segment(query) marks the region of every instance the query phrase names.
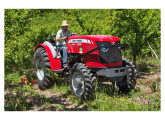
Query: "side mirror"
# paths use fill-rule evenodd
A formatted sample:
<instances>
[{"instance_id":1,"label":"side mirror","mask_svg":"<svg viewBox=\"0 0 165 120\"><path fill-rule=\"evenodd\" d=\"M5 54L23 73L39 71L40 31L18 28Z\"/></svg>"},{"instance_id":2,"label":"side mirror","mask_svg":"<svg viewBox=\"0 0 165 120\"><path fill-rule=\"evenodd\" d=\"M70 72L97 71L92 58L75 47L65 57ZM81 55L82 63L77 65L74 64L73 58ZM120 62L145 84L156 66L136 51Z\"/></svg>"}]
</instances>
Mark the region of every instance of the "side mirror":
<instances>
[{"instance_id":1,"label":"side mirror","mask_svg":"<svg viewBox=\"0 0 165 120\"><path fill-rule=\"evenodd\" d=\"M121 44L120 48L121 46L121 49L124 49L128 47L128 44Z\"/></svg>"}]
</instances>

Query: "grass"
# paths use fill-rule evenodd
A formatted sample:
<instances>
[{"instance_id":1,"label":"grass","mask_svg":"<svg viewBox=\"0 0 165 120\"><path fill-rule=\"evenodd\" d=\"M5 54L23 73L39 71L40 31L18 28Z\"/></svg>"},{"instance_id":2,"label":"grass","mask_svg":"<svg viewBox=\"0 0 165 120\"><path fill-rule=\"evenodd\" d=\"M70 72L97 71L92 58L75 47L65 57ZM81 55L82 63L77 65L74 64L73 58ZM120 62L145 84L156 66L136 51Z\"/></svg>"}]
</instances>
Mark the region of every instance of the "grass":
<instances>
[{"instance_id":1,"label":"grass","mask_svg":"<svg viewBox=\"0 0 165 120\"><path fill-rule=\"evenodd\" d=\"M21 83L21 78L25 76L21 76L17 73L12 73L14 74L9 74L5 76L5 93L6 91L5 96L5 110L8 111L25 111L31 109L31 108L34 104L34 102L30 101L28 103L28 99L31 97L32 100L34 97L38 97L39 99L39 94L35 91L32 90L30 86L22 86Z\"/></svg>"},{"instance_id":2,"label":"grass","mask_svg":"<svg viewBox=\"0 0 165 120\"><path fill-rule=\"evenodd\" d=\"M60 86L56 86L52 89L57 89L63 93L63 96L68 98L76 105L80 105L80 104L87 107L88 110L93 111L159 111L160 109L160 91L155 92L155 94L153 95L146 95L146 93L144 91L138 90L138 88L129 92L128 94L123 94L115 92L112 90L112 86L109 86L109 88L105 88L101 90L96 86L95 98L93 101L89 101L85 102L80 100L76 98L71 94L70 95L70 91L67 85L63 85L62 87ZM140 101L137 100L140 98ZM146 101L148 102L145 102Z\"/></svg>"},{"instance_id":3,"label":"grass","mask_svg":"<svg viewBox=\"0 0 165 120\"><path fill-rule=\"evenodd\" d=\"M19 111L22 111L30 109L30 106L27 102L28 97L33 94L33 91L29 88L31 87L24 86L26 87L17 87L11 92L5 94L5 110L10 111L17 111L15 110Z\"/></svg>"},{"instance_id":4,"label":"grass","mask_svg":"<svg viewBox=\"0 0 165 120\"><path fill-rule=\"evenodd\" d=\"M142 89L136 88L128 93L128 94L119 93L111 84L96 84L95 95L95 99L91 101L82 101L76 98L71 94L70 87L66 81L65 79L62 79L57 82L52 89L46 90L49 91L57 91L61 93L60 97L67 98L76 106L80 106L80 105L87 108L87 110L92 111L160 111L160 106L161 102L160 97L161 90L158 87L160 83L156 77L155 80L154 78L149 86L149 87L153 89L153 92L149 94L145 91ZM5 96L5 111L24 111L31 110L34 106L38 105L39 106L43 105L46 106L51 106L56 108L56 110L57 110L67 111L71 109L66 109L65 105L57 103L56 103L55 99L53 102L51 99L47 98L43 95L39 95L39 93L31 89L30 87L26 86L22 87L20 84L22 75L21 77L18 73L13 73L15 74L10 74L6 76L5 77L5 90L10 90L10 92L6 93ZM137 84L140 85L145 86L146 82L142 80L138 80Z\"/></svg>"},{"instance_id":5,"label":"grass","mask_svg":"<svg viewBox=\"0 0 165 120\"><path fill-rule=\"evenodd\" d=\"M131 93L132 95L133 96L125 95L124 96L116 93L117 94L115 94L111 97L103 93L99 93L97 99L95 99L95 100L91 102L87 102L86 105L87 107L88 105L88 109L92 111L148 111L156 109L152 106L154 105L150 106L150 105L137 102L135 102L133 101L139 97L139 94L133 93ZM154 99L156 99L155 96ZM160 103L159 101L158 104Z\"/></svg>"},{"instance_id":6,"label":"grass","mask_svg":"<svg viewBox=\"0 0 165 120\"><path fill-rule=\"evenodd\" d=\"M153 57L146 54L144 54L143 57L141 57L137 56L136 61L136 69L137 67L138 71L148 73L160 72L160 67L161 63L160 56L158 60L154 55ZM130 57L130 52L123 52L123 58L127 58L128 59L132 62L133 62L133 59L131 55Z\"/></svg>"},{"instance_id":7,"label":"grass","mask_svg":"<svg viewBox=\"0 0 165 120\"><path fill-rule=\"evenodd\" d=\"M15 85L19 85L21 81L21 78L25 76L20 76L19 73L15 73L13 74L9 74L5 76L5 88L7 88Z\"/></svg>"},{"instance_id":8,"label":"grass","mask_svg":"<svg viewBox=\"0 0 165 120\"><path fill-rule=\"evenodd\" d=\"M144 56L146 57L140 58L142 57L138 57L137 60L136 65L138 66L136 66L139 71L144 72L151 73L156 72L160 72L160 68L161 60L157 59L154 57Z\"/></svg>"}]
</instances>

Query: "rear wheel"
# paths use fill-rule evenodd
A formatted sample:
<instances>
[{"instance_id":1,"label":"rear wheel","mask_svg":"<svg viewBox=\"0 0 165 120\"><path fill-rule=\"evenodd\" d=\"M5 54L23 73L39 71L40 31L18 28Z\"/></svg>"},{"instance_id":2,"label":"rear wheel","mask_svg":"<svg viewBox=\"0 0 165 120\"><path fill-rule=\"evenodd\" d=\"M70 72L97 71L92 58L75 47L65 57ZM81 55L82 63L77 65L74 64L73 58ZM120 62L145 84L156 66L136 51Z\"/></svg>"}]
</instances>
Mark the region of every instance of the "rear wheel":
<instances>
[{"instance_id":1,"label":"rear wheel","mask_svg":"<svg viewBox=\"0 0 165 120\"><path fill-rule=\"evenodd\" d=\"M129 92L132 88L133 90L136 84L137 72L138 71L134 68L136 67L129 61L125 59L122 61L123 67L129 67L128 70L128 76L124 76L123 80L119 82L117 82L117 86L118 86L120 91L125 92Z\"/></svg>"},{"instance_id":2,"label":"rear wheel","mask_svg":"<svg viewBox=\"0 0 165 120\"><path fill-rule=\"evenodd\" d=\"M69 77L71 90L74 95L78 98L82 99L83 100L88 100L94 98L94 90L96 77L91 73L89 71L85 66L85 65L81 63L77 63L73 65L70 70L70 75Z\"/></svg>"},{"instance_id":3,"label":"rear wheel","mask_svg":"<svg viewBox=\"0 0 165 120\"><path fill-rule=\"evenodd\" d=\"M37 78L37 82L39 86L39 87L41 90L45 90L50 88L54 85L55 81L52 77L53 75L51 71L51 68L48 56L44 48L38 48L35 53L34 56L34 73Z\"/></svg>"}]
</instances>

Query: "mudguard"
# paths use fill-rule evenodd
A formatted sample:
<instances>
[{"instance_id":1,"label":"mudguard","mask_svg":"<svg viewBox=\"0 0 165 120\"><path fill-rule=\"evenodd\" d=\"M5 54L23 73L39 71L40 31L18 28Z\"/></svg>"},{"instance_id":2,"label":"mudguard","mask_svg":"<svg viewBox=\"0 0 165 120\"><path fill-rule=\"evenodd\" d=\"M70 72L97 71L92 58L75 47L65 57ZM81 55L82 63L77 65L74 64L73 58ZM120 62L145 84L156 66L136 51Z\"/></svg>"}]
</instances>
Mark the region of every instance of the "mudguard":
<instances>
[{"instance_id":1,"label":"mudguard","mask_svg":"<svg viewBox=\"0 0 165 120\"><path fill-rule=\"evenodd\" d=\"M38 44L35 48L35 52L39 47L43 47L46 51L48 55L49 61L50 61L51 71L54 71L62 69L61 60L58 58L53 58L53 55L50 48L49 49L48 45L44 44Z\"/></svg>"},{"instance_id":2,"label":"mudguard","mask_svg":"<svg viewBox=\"0 0 165 120\"><path fill-rule=\"evenodd\" d=\"M57 55L56 50L55 52L56 47L54 48L51 44L50 42L46 41L43 43L46 44L49 48L50 49L54 59L55 57L56 59Z\"/></svg>"}]
</instances>

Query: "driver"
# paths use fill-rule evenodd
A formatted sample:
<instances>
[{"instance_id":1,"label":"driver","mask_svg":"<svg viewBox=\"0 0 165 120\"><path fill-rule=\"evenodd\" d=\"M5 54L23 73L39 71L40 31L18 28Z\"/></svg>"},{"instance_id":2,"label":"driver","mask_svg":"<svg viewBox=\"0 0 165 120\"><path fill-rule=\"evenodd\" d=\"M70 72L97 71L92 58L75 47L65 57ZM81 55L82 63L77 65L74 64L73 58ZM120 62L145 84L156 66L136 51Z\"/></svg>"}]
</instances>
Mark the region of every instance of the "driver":
<instances>
[{"instance_id":1,"label":"driver","mask_svg":"<svg viewBox=\"0 0 165 120\"><path fill-rule=\"evenodd\" d=\"M71 34L73 34L69 29L68 31L68 27L69 25L67 20L64 20L62 23L61 27L63 27L57 32L56 39L57 42L56 43L59 49L63 51L63 66L64 68L67 67L67 51L66 44L67 36ZM75 32L74 34L76 34Z\"/></svg>"}]
</instances>

